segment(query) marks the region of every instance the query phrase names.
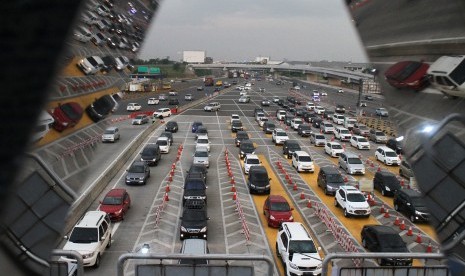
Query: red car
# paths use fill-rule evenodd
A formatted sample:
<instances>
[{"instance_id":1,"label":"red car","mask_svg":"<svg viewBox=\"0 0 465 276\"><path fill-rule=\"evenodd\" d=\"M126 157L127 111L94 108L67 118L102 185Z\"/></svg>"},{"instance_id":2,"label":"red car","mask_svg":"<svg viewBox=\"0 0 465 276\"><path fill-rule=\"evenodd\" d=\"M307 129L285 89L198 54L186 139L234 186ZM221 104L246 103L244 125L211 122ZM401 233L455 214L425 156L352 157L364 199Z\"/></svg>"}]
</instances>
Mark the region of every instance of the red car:
<instances>
[{"instance_id":1,"label":"red car","mask_svg":"<svg viewBox=\"0 0 465 276\"><path fill-rule=\"evenodd\" d=\"M280 226L282 222L293 222L294 220L292 213L293 208L291 208L289 204L285 198L279 195L270 195L265 201L263 208L263 212L267 220L268 226L272 227L276 227L276 228Z\"/></svg>"},{"instance_id":2,"label":"red car","mask_svg":"<svg viewBox=\"0 0 465 276\"><path fill-rule=\"evenodd\" d=\"M426 87L430 84L429 79L426 74L429 67L426 63L414 61L403 61L395 64L390 67L385 73L385 78L388 83L392 86L399 89L404 88L409 88L417 91L421 90Z\"/></svg>"},{"instance_id":3,"label":"red car","mask_svg":"<svg viewBox=\"0 0 465 276\"><path fill-rule=\"evenodd\" d=\"M83 115L83 109L78 103L74 102L69 102L64 104L60 104L50 112L54 120L53 128L60 132L69 127L73 127L79 122Z\"/></svg>"},{"instance_id":4,"label":"red car","mask_svg":"<svg viewBox=\"0 0 465 276\"><path fill-rule=\"evenodd\" d=\"M107 213L112 221L124 220L124 216L130 207L131 202L130 197L126 189L113 189L108 192L104 198L100 203L99 210Z\"/></svg>"}]
</instances>

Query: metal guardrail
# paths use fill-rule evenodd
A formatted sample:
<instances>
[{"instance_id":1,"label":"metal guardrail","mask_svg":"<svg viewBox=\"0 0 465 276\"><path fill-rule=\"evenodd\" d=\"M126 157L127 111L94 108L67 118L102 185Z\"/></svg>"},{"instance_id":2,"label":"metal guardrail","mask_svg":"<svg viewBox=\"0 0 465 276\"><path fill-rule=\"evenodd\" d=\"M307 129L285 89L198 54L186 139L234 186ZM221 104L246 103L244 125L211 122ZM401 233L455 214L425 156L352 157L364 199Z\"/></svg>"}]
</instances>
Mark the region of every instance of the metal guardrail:
<instances>
[{"instance_id":1,"label":"metal guardrail","mask_svg":"<svg viewBox=\"0 0 465 276\"><path fill-rule=\"evenodd\" d=\"M76 265L75 269L76 273L75 276L83 276L84 274L84 270L83 259L81 255L77 251L69 250L64 250L56 249L51 252L52 257L53 256L65 256L70 257L76 260Z\"/></svg>"}]
</instances>

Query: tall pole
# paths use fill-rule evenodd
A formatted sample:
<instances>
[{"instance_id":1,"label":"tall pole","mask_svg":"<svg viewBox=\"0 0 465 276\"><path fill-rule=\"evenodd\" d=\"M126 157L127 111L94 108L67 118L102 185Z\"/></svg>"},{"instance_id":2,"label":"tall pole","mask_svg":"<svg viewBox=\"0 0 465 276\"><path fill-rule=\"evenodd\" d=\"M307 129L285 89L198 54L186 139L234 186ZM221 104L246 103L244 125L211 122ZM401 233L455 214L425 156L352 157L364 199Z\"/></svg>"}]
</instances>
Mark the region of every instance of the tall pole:
<instances>
[{"instance_id":1,"label":"tall pole","mask_svg":"<svg viewBox=\"0 0 465 276\"><path fill-rule=\"evenodd\" d=\"M363 87L363 80L361 77L359 80L359 90L358 97L357 106L356 110L360 112L356 112L359 113L360 113L360 114L357 114L357 116L361 115L361 110L360 109L361 99Z\"/></svg>"}]
</instances>

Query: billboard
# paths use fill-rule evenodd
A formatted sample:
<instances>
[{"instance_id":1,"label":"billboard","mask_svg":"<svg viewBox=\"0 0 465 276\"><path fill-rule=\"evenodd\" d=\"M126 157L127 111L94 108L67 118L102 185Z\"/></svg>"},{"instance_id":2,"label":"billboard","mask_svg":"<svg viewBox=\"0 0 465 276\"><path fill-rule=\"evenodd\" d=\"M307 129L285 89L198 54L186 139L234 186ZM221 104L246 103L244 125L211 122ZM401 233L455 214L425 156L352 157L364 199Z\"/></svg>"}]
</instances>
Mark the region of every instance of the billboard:
<instances>
[{"instance_id":1,"label":"billboard","mask_svg":"<svg viewBox=\"0 0 465 276\"><path fill-rule=\"evenodd\" d=\"M204 63L206 55L206 52L204 51L183 51L183 62L192 63Z\"/></svg>"}]
</instances>

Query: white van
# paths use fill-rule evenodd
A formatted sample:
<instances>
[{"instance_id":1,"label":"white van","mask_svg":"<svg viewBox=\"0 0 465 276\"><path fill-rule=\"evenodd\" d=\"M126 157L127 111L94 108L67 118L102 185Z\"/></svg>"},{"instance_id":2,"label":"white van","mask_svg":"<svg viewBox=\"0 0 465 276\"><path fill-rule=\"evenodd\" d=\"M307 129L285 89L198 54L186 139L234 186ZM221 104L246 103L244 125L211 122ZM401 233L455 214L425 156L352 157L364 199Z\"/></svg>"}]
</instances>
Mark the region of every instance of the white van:
<instances>
[{"instance_id":1,"label":"white van","mask_svg":"<svg viewBox=\"0 0 465 276\"><path fill-rule=\"evenodd\" d=\"M50 129L51 125L55 122L53 118L48 112L44 111L42 111L36 126L34 130L34 133L32 137L32 141L35 142L40 140L47 134Z\"/></svg>"},{"instance_id":2,"label":"white van","mask_svg":"<svg viewBox=\"0 0 465 276\"><path fill-rule=\"evenodd\" d=\"M430 78L432 85L443 93L448 96L465 98L465 55L460 55L458 56L443 56L436 60L429 68L427 72Z\"/></svg>"},{"instance_id":3,"label":"white van","mask_svg":"<svg viewBox=\"0 0 465 276\"><path fill-rule=\"evenodd\" d=\"M336 127L335 130L335 137L341 141L350 141L351 136L352 136L350 132L347 128L341 127Z\"/></svg>"}]
</instances>

